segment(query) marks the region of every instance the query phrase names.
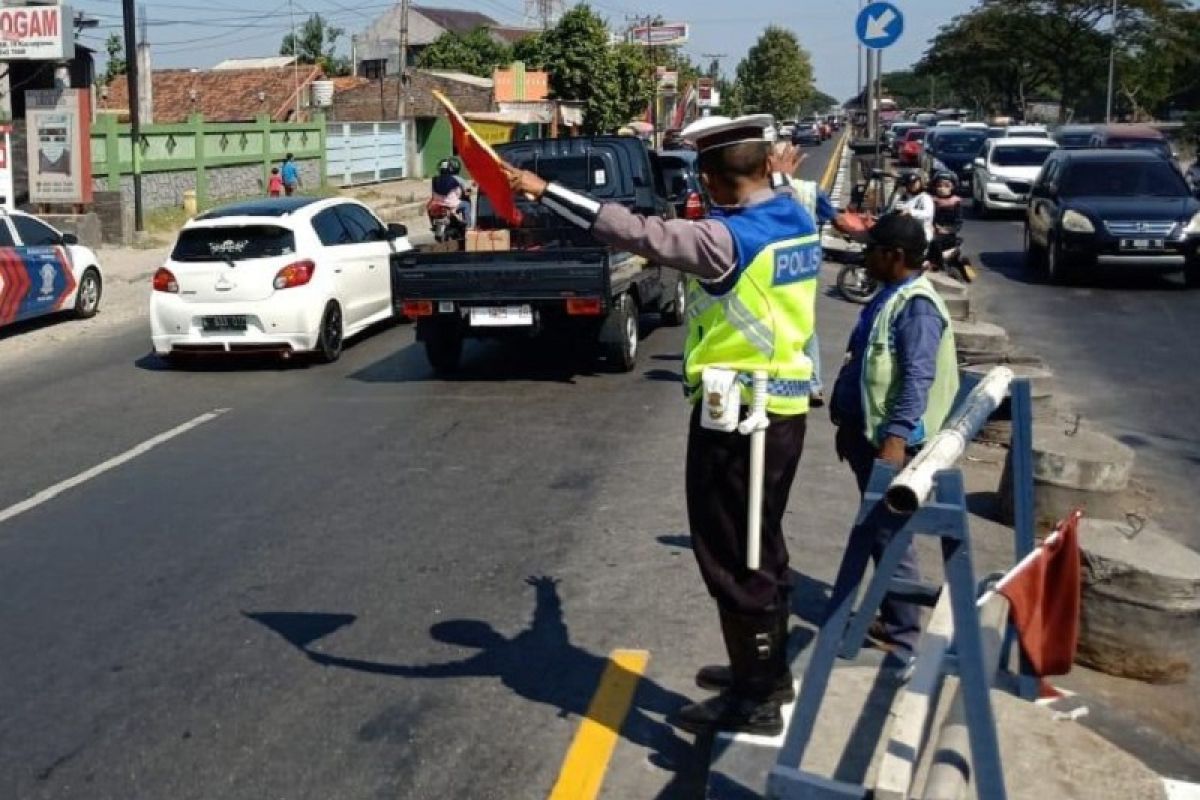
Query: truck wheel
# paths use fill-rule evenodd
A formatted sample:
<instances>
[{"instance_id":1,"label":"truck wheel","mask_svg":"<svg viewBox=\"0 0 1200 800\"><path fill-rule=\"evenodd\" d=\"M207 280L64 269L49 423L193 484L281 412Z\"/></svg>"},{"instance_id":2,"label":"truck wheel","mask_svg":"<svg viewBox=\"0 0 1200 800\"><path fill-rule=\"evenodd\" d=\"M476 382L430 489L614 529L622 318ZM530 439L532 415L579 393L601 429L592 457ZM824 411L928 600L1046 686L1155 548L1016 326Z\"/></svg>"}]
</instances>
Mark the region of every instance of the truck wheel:
<instances>
[{"instance_id":1,"label":"truck wheel","mask_svg":"<svg viewBox=\"0 0 1200 800\"><path fill-rule=\"evenodd\" d=\"M460 364L463 345L463 335L456 325L440 323L430 326L424 337L424 342L428 361L437 374L449 374L457 371Z\"/></svg>"},{"instance_id":2,"label":"truck wheel","mask_svg":"<svg viewBox=\"0 0 1200 800\"><path fill-rule=\"evenodd\" d=\"M616 300L613 308L602 326L599 336L600 354L611 371L630 372L636 364L639 340L639 331L638 308L629 294L622 294Z\"/></svg>"},{"instance_id":3,"label":"truck wheel","mask_svg":"<svg viewBox=\"0 0 1200 800\"><path fill-rule=\"evenodd\" d=\"M686 281L681 275L676 281L673 294L674 296L670 303L664 308L661 314L663 323L669 326L676 327L684 323L686 315L687 289Z\"/></svg>"}]
</instances>

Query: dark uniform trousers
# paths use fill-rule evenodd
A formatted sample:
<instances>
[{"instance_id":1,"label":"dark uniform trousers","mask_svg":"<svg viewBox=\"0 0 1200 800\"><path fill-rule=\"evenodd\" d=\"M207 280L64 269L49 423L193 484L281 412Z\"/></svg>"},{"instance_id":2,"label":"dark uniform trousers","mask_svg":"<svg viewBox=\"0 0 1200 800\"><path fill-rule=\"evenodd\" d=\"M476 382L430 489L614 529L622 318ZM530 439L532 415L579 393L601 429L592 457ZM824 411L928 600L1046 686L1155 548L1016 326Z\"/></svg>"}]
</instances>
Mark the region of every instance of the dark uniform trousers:
<instances>
[{"instance_id":1,"label":"dark uniform trousers","mask_svg":"<svg viewBox=\"0 0 1200 800\"><path fill-rule=\"evenodd\" d=\"M782 522L803 449L807 415L772 417L766 433L760 570L752 571L746 567L746 540L749 481L750 437L737 432L725 433L700 427L700 404L695 405L690 419L686 466L687 508L694 552L705 584L722 611L751 615L769 614L787 606L790 585L789 562Z\"/></svg>"}]
</instances>

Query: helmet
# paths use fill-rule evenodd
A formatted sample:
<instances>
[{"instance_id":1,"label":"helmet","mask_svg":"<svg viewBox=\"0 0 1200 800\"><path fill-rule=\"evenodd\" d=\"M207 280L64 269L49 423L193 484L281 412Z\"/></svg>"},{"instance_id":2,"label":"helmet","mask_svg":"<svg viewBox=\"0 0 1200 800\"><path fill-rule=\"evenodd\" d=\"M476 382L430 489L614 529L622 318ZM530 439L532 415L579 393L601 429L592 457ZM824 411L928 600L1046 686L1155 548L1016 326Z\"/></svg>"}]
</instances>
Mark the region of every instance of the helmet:
<instances>
[{"instance_id":1,"label":"helmet","mask_svg":"<svg viewBox=\"0 0 1200 800\"><path fill-rule=\"evenodd\" d=\"M946 197L951 196L954 192L957 183L957 179L952 173L945 171L939 171L932 176L931 186L936 194Z\"/></svg>"},{"instance_id":2,"label":"helmet","mask_svg":"<svg viewBox=\"0 0 1200 800\"><path fill-rule=\"evenodd\" d=\"M917 171L906 173L901 181L903 185L907 190L917 183L924 183L924 177Z\"/></svg>"},{"instance_id":3,"label":"helmet","mask_svg":"<svg viewBox=\"0 0 1200 800\"><path fill-rule=\"evenodd\" d=\"M449 175L458 175L461 170L461 165L457 158L448 158L440 161L438 165L439 173Z\"/></svg>"}]
</instances>

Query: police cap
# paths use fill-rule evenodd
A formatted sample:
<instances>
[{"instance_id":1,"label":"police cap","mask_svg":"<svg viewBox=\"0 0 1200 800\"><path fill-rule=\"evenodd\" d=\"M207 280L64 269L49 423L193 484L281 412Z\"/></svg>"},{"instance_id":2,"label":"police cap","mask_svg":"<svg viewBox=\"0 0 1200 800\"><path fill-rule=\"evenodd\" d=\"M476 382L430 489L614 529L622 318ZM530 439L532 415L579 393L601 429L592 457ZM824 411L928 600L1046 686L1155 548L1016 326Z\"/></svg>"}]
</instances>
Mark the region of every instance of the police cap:
<instances>
[{"instance_id":1,"label":"police cap","mask_svg":"<svg viewBox=\"0 0 1200 800\"><path fill-rule=\"evenodd\" d=\"M689 142L693 143L699 152L747 142L761 142L770 143L775 141L776 133L773 116L769 114L756 114L733 118L722 116L712 116L704 117L690 124L680 132L680 137Z\"/></svg>"}]
</instances>

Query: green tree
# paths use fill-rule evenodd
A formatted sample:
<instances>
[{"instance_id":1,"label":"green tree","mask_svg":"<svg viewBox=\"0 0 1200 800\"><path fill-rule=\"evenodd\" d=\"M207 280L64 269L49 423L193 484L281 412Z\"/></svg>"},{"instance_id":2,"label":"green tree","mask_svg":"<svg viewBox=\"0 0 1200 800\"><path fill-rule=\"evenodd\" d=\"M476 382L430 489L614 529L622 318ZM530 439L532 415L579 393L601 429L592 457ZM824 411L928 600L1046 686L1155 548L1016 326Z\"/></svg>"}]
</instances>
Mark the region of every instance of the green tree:
<instances>
[{"instance_id":1,"label":"green tree","mask_svg":"<svg viewBox=\"0 0 1200 800\"><path fill-rule=\"evenodd\" d=\"M813 73L809 55L800 45L794 32L772 25L767 28L737 67L737 81L739 93L739 103L746 111L770 113L779 118L793 118L803 102L813 93Z\"/></svg>"},{"instance_id":2,"label":"green tree","mask_svg":"<svg viewBox=\"0 0 1200 800\"><path fill-rule=\"evenodd\" d=\"M120 35L112 33L106 38L105 47L107 55L107 63L102 82L107 86L116 76L123 75L127 72L127 63L124 57L124 45Z\"/></svg>"},{"instance_id":3,"label":"green tree","mask_svg":"<svg viewBox=\"0 0 1200 800\"><path fill-rule=\"evenodd\" d=\"M545 64L545 54L544 39L541 33L520 39L513 45L511 56L514 61L522 61L528 67L532 69L541 69Z\"/></svg>"},{"instance_id":4,"label":"green tree","mask_svg":"<svg viewBox=\"0 0 1200 800\"><path fill-rule=\"evenodd\" d=\"M507 65L513 58L512 49L494 39L486 28L479 27L464 35L459 35L452 32L444 33L422 51L417 60L417 67L461 71L481 77L491 77L495 68Z\"/></svg>"},{"instance_id":5,"label":"green tree","mask_svg":"<svg viewBox=\"0 0 1200 800\"><path fill-rule=\"evenodd\" d=\"M653 88L653 82L651 78L652 66L644 47L639 45L623 43L612 48L612 56L617 78L617 90L619 123L627 122L645 113L651 99Z\"/></svg>"},{"instance_id":6,"label":"green tree","mask_svg":"<svg viewBox=\"0 0 1200 800\"><path fill-rule=\"evenodd\" d=\"M541 35L542 67L550 73L550 90L559 99L584 102L584 129L589 133L611 131L626 122L630 99L622 97L620 73L609 40L608 30L603 20L594 13L586 3L580 3L563 15L556 25Z\"/></svg>"},{"instance_id":7,"label":"green tree","mask_svg":"<svg viewBox=\"0 0 1200 800\"><path fill-rule=\"evenodd\" d=\"M300 63L320 65L327 75L343 75L349 72L348 60L336 56L336 42L344 33L343 29L331 25L319 14L312 14L303 24L296 35L289 33L284 36L279 51L281 55L295 56Z\"/></svg>"}]
</instances>

